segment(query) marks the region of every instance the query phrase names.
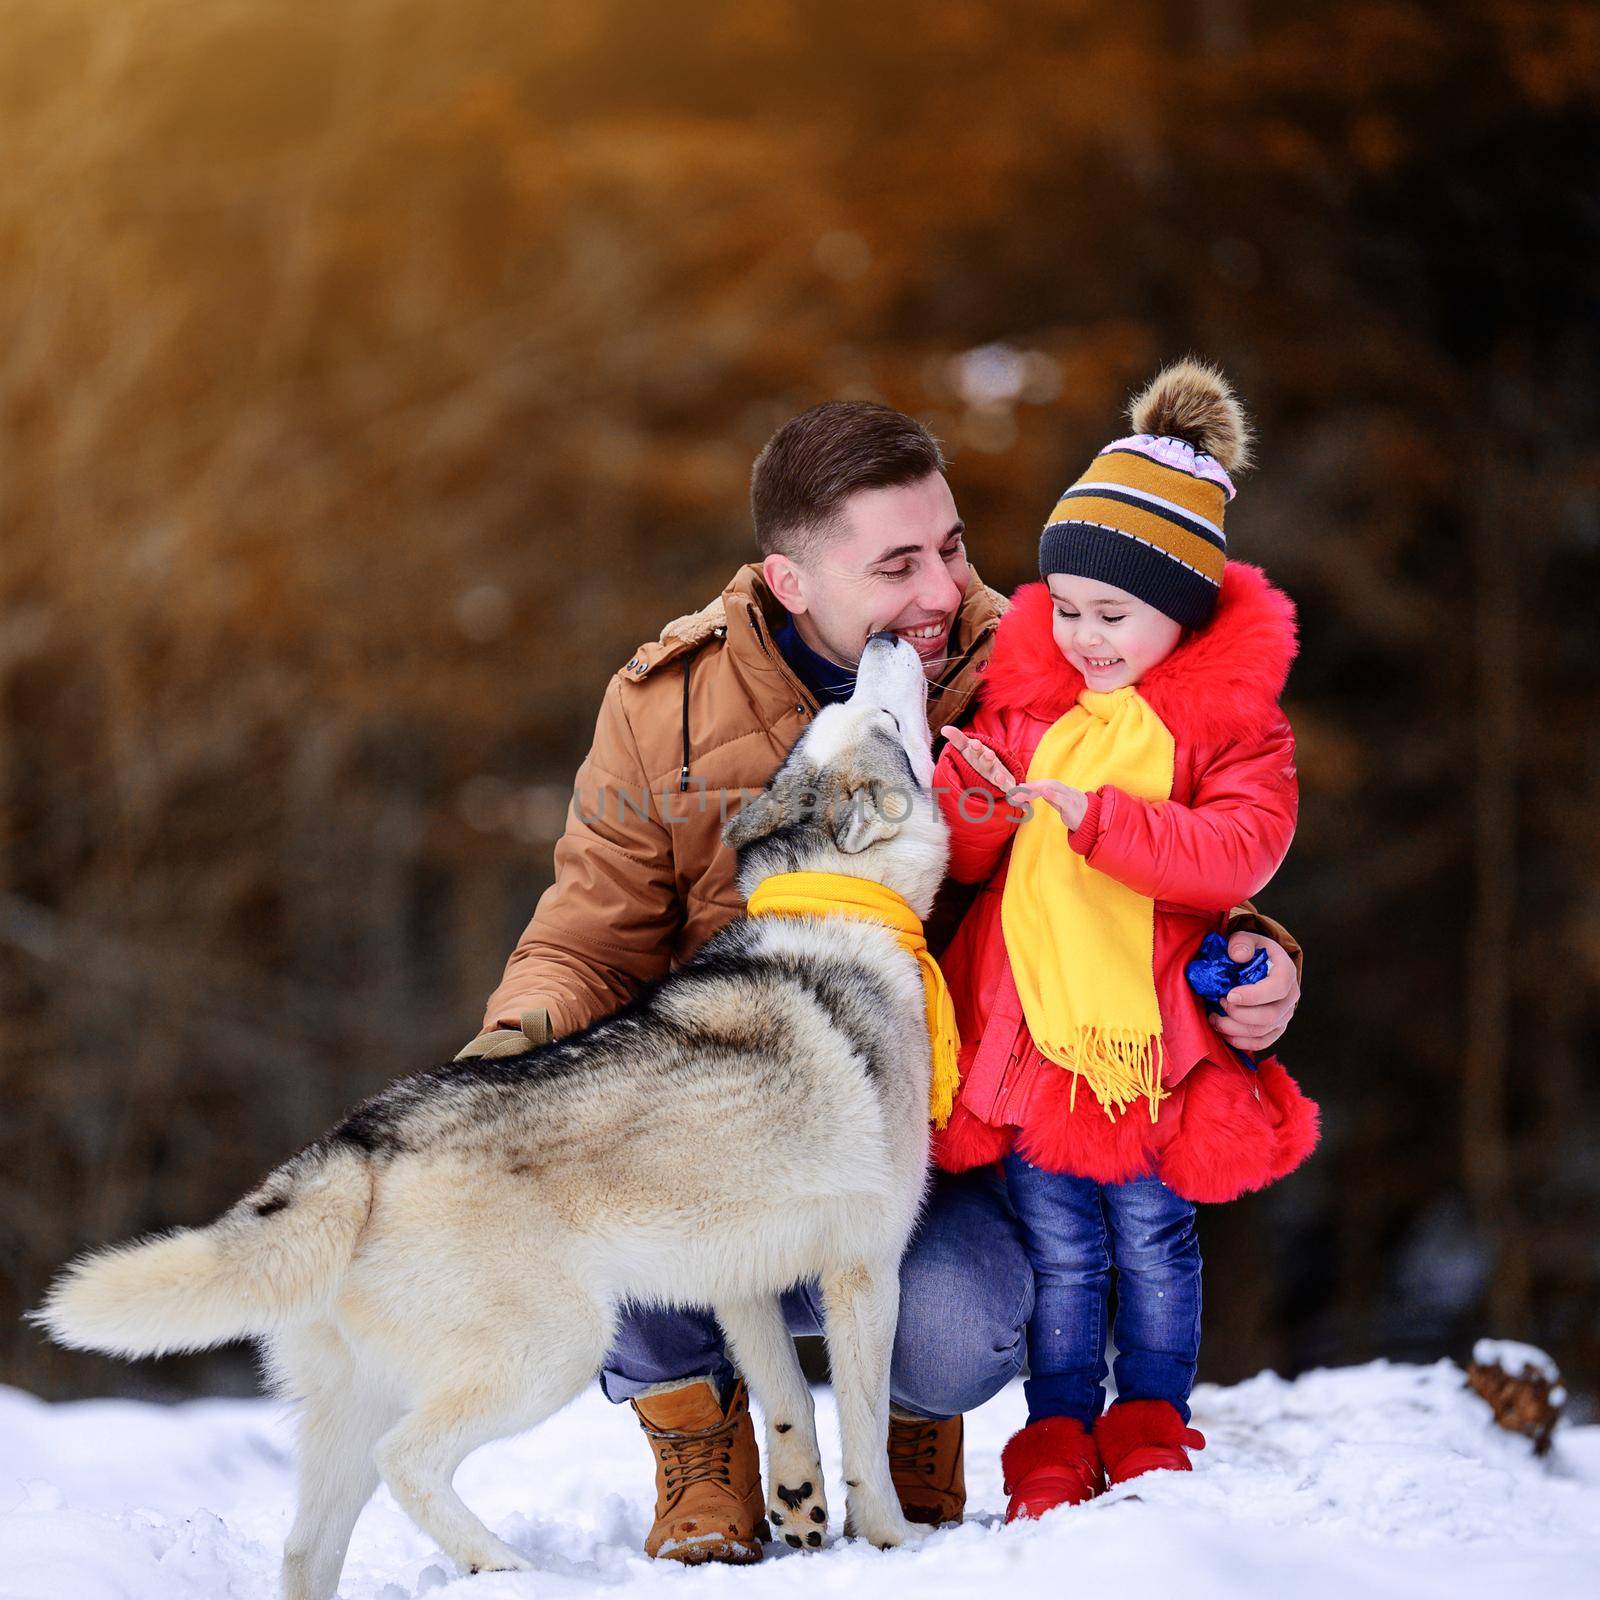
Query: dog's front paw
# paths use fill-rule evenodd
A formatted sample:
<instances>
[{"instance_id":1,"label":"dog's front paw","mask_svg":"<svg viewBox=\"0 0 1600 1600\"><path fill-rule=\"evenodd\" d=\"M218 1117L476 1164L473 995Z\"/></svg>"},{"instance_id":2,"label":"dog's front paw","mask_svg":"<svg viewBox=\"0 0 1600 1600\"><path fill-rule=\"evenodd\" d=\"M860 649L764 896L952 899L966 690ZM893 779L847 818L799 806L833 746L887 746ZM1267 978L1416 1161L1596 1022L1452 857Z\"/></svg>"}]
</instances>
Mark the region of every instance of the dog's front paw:
<instances>
[{"instance_id":1,"label":"dog's front paw","mask_svg":"<svg viewBox=\"0 0 1600 1600\"><path fill-rule=\"evenodd\" d=\"M853 1506L846 1517L845 1537L866 1539L881 1549L890 1549L919 1542L928 1536L932 1528L910 1523L896 1506L878 1511L869 1511Z\"/></svg>"},{"instance_id":2,"label":"dog's front paw","mask_svg":"<svg viewBox=\"0 0 1600 1600\"><path fill-rule=\"evenodd\" d=\"M536 1570L535 1563L514 1551L507 1549L466 1563L465 1570L470 1575L509 1571L524 1572Z\"/></svg>"},{"instance_id":3,"label":"dog's front paw","mask_svg":"<svg viewBox=\"0 0 1600 1600\"><path fill-rule=\"evenodd\" d=\"M789 1484L775 1480L771 1485L767 1514L775 1535L794 1548L816 1548L822 1545L827 1522L827 1507L821 1472L819 1465L797 1483Z\"/></svg>"}]
</instances>

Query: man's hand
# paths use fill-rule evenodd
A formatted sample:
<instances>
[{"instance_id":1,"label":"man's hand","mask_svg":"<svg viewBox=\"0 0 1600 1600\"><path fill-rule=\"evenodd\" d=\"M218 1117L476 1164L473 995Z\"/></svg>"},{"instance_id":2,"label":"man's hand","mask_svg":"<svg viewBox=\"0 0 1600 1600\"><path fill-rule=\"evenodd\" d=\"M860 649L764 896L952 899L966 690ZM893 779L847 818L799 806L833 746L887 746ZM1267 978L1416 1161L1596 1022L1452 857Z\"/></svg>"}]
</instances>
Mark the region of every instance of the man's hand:
<instances>
[{"instance_id":1,"label":"man's hand","mask_svg":"<svg viewBox=\"0 0 1600 1600\"><path fill-rule=\"evenodd\" d=\"M1269 1049L1285 1031L1300 999L1300 983L1293 961L1280 944L1263 935L1240 931L1228 939L1228 957L1238 963L1246 963L1259 948L1267 952L1271 970L1257 983L1233 988L1222 1001L1225 1013L1209 1018L1214 1029L1233 1047L1256 1055Z\"/></svg>"},{"instance_id":2,"label":"man's hand","mask_svg":"<svg viewBox=\"0 0 1600 1600\"><path fill-rule=\"evenodd\" d=\"M522 1012L520 1028L489 1030L479 1035L460 1051L454 1059L458 1061L477 1058L487 1059L519 1055L551 1041L552 1030L548 1011L544 1007Z\"/></svg>"}]
</instances>

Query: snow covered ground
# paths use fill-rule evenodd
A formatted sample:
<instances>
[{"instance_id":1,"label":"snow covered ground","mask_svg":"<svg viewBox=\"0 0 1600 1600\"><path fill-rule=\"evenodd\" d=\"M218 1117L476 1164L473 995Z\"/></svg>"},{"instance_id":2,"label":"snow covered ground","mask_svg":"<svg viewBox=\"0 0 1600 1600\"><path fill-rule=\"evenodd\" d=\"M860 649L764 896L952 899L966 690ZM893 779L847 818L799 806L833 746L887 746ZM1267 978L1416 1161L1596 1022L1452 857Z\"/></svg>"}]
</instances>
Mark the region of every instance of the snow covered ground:
<instances>
[{"instance_id":1,"label":"snow covered ground","mask_svg":"<svg viewBox=\"0 0 1600 1600\"><path fill-rule=\"evenodd\" d=\"M1600 1559L1600 1427L1562 1429L1549 1463L1533 1462L1524 1441L1495 1430L1455 1366L1409 1367L1378 1364L1281 1380L1268 1373L1234 1388L1201 1388L1195 1418L1211 1440L1191 1476L1166 1474L1038 1523L1004 1528L997 1450L1023 1416L1021 1390L1014 1387L968 1420L969 1516L963 1527L936 1532L916 1549L883 1553L838 1539L815 1555L774 1547L760 1567L682 1569L638 1554L648 1519L652 1467L629 1409L609 1407L594 1390L535 1433L481 1450L457 1478L467 1502L538 1565L534 1573L460 1579L382 1490L361 1518L340 1593L347 1600L522 1600L610 1595L751 1600L803 1595L849 1600L870 1595L1036 1597L1181 1596L1183 1600L1363 1600L1388 1595L1445 1600L1592 1595ZM105 1401L53 1406L0 1388L0 1598L17 1600L269 1600L292 1507L291 1433L280 1408L266 1401L208 1401L169 1407ZM831 1398L819 1402L836 1534L843 1505Z\"/></svg>"}]
</instances>

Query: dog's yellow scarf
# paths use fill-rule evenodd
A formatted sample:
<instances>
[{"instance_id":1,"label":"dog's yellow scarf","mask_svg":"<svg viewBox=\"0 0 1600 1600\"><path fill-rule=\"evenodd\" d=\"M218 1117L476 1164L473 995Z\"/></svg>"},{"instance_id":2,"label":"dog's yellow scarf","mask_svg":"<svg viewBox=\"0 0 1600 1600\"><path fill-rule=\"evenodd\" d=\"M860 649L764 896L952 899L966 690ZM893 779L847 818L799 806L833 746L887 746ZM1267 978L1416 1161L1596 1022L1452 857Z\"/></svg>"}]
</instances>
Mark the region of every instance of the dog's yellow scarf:
<instances>
[{"instance_id":1,"label":"dog's yellow scarf","mask_svg":"<svg viewBox=\"0 0 1600 1600\"><path fill-rule=\"evenodd\" d=\"M1081 1077L1110 1117L1143 1098L1154 1121L1162 1095L1161 1021L1153 974L1154 901L1092 867L1069 843L1067 827L1054 808L1036 801L1032 815L1017 831L1001 906L1005 945L1031 1035L1043 1055L1074 1074L1072 1102ZM1175 771L1173 735L1132 685L1106 693L1087 691L1043 736L1028 769L1027 780L1055 779L1087 792L1109 783L1142 800L1169 800Z\"/></svg>"},{"instance_id":2,"label":"dog's yellow scarf","mask_svg":"<svg viewBox=\"0 0 1600 1600\"><path fill-rule=\"evenodd\" d=\"M915 957L921 972L932 1055L930 1114L935 1127L943 1128L949 1120L959 1079L959 1038L953 1001L939 966L928 949L920 919L903 897L882 884L845 875L807 871L777 874L763 880L749 898L747 908L749 915L840 916L877 922L893 930L900 947Z\"/></svg>"}]
</instances>

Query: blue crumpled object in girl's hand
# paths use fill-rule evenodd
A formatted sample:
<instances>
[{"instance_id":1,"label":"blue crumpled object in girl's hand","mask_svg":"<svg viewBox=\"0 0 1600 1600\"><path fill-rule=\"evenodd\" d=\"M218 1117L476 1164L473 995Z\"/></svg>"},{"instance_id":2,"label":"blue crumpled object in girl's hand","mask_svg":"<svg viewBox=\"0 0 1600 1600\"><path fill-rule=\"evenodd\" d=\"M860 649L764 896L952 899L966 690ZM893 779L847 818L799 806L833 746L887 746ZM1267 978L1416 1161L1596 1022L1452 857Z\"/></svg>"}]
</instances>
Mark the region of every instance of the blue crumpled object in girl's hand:
<instances>
[{"instance_id":1,"label":"blue crumpled object in girl's hand","mask_svg":"<svg viewBox=\"0 0 1600 1600\"><path fill-rule=\"evenodd\" d=\"M1205 1001L1208 1012L1221 1013L1224 1009L1221 1002L1233 988L1258 982L1269 973L1270 963L1266 950L1258 948L1247 963L1238 963L1229 958L1226 938L1213 931L1205 936L1197 956L1186 965L1186 978L1191 988ZM1257 1064L1248 1053L1235 1049L1234 1053L1251 1070L1257 1070Z\"/></svg>"}]
</instances>

